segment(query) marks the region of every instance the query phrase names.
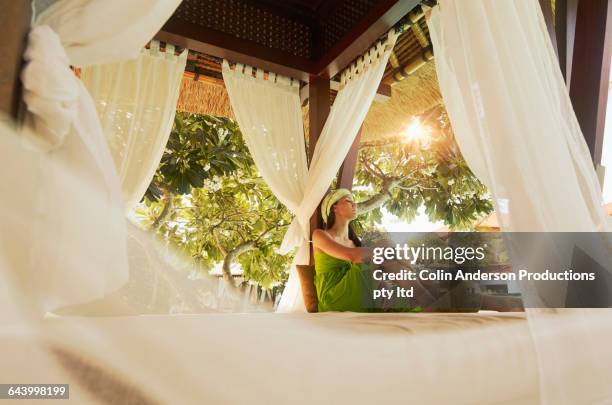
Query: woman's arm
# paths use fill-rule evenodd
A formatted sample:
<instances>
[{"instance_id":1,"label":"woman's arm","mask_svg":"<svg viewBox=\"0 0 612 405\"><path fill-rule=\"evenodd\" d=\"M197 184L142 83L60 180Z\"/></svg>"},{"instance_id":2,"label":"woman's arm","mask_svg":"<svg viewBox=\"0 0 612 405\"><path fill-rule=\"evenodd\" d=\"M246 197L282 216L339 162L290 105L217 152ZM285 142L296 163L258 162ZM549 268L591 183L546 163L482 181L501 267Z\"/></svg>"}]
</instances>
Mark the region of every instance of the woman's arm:
<instances>
[{"instance_id":1,"label":"woman's arm","mask_svg":"<svg viewBox=\"0 0 612 405\"><path fill-rule=\"evenodd\" d=\"M358 247L348 247L338 243L324 231L320 229L318 229L313 232L313 248L318 249L334 257L345 260L348 260L355 263L361 263L367 253L365 249Z\"/></svg>"}]
</instances>

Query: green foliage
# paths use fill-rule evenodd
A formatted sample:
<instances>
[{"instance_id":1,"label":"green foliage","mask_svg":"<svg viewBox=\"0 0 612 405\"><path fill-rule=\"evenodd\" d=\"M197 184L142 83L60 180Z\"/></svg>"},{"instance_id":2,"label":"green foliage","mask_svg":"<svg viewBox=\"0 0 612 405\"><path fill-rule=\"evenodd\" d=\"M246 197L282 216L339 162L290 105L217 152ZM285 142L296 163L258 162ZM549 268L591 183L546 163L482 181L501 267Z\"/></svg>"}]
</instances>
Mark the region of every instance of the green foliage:
<instances>
[{"instance_id":1,"label":"green foliage","mask_svg":"<svg viewBox=\"0 0 612 405\"><path fill-rule=\"evenodd\" d=\"M285 207L275 198L259 175L236 123L228 119L205 116L177 113L174 126L160 165L143 204L136 212L144 225L151 226L159 216L167 202L160 198L164 194L155 190L165 190L172 200L172 208L157 231L173 244L179 247L207 269L220 262L231 252L249 243L249 248L236 258L243 268L245 277L257 282L265 288L282 279L292 257L277 255L275 251L291 218Z\"/></svg>"},{"instance_id":2,"label":"green foliage","mask_svg":"<svg viewBox=\"0 0 612 405\"><path fill-rule=\"evenodd\" d=\"M177 113L174 126L158 170L142 204L137 211L142 223L155 229L173 244L181 248L192 257L206 270L228 258L240 264L246 279L256 282L266 289L285 282L291 256L279 256L276 251L292 218L284 206L277 200L259 175L237 124L229 119L181 113ZM418 208L423 204L431 221L442 220L453 228L467 228L474 220L492 210L487 190L473 175L465 163L455 143L445 114L442 110L429 114L435 118L431 121L432 133L427 144L414 142L408 143L396 139L363 145L355 181L357 201L365 200L379 193L394 180L398 184L389 190L390 197L380 206L358 217L354 226L358 234L371 233L381 226L383 208L408 222L414 219Z\"/></svg>"},{"instance_id":3,"label":"green foliage","mask_svg":"<svg viewBox=\"0 0 612 405\"><path fill-rule=\"evenodd\" d=\"M442 221L452 229L457 230L470 228L476 220L492 212L493 208L487 188L474 176L464 160L456 143L445 111L441 106L427 113L422 125L430 128L427 138L407 142L402 137L364 145L360 148L359 158L354 187L367 190L358 192L357 200L362 201L384 188L385 182L396 180L400 183L390 191L391 197L380 207L359 217L359 226L363 231L374 228L380 223L382 207L407 222L411 222L415 217L420 206L424 204L426 213L432 222Z\"/></svg>"},{"instance_id":4,"label":"green foliage","mask_svg":"<svg viewBox=\"0 0 612 405\"><path fill-rule=\"evenodd\" d=\"M174 194L189 194L192 188L210 187L218 184L216 179L227 176L233 176L240 170L252 170L253 162L236 123L230 119L190 114L177 113L172 131L153 183L149 188L147 197L153 200L159 199L160 195L159 188L164 188Z\"/></svg>"},{"instance_id":5,"label":"green foliage","mask_svg":"<svg viewBox=\"0 0 612 405\"><path fill-rule=\"evenodd\" d=\"M278 255L273 251L277 248L268 242L268 245L260 249L249 251L239 257L238 261L243 269L246 276L250 279L255 280L265 289L269 289L277 285L286 283L289 274L286 271L290 263L285 256Z\"/></svg>"}]
</instances>

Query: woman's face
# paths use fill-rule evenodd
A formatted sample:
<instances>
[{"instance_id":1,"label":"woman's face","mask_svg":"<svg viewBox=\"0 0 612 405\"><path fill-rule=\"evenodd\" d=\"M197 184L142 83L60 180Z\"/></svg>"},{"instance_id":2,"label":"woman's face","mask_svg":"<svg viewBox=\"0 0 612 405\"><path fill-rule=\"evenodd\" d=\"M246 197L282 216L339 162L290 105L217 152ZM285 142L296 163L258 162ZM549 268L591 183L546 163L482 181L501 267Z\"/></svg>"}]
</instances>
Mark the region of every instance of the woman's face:
<instances>
[{"instance_id":1,"label":"woman's face","mask_svg":"<svg viewBox=\"0 0 612 405\"><path fill-rule=\"evenodd\" d=\"M334 206L334 211L336 218L343 218L349 220L355 219L357 213L356 210L356 205L352 198L353 197L342 197Z\"/></svg>"}]
</instances>

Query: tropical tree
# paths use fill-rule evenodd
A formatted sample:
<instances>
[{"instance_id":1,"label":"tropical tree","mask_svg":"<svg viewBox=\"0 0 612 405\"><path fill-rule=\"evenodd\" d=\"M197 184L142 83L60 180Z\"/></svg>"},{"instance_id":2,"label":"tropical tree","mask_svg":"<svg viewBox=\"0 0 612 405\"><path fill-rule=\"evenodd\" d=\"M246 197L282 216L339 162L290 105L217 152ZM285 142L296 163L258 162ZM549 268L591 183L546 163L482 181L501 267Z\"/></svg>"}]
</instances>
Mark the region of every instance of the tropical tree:
<instances>
[{"instance_id":1,"label":"tropical tree","mask_svg":"<svg viewBox=\"0 0 612 405\"><path fill-rule=\"evenodd\" d=\"M266 289L282 279L290 257L276 255L275 248L291 218L287 211L272 194L259 175L235 121L224 118L177 113L173 129L159 167L145 197L145 201L137 211L142 223L157 232L185 251L206 268L210 269L216 263L222 263L224 277L232 286L231 265L235 262L240 263L246 278L255 280Z\"/></svg>"},{"instance_id":2,"label":"tropical tree","mask_svg":"<svg viewBox=\"0 0 612 405\"><path fill-rule=\"evenodd\" d=\"M253 166L253 162L240 135L238 127L234 121L224 118L177 113L175 117L174 125L159 166L152 182L149 187L145 196L148 202L157 202L161 200L163 203L152 207L157 210L154 221L150 225L155 228L160 227L172 211L172 207L177 195L189 195L192 189L205 187L214 191L219 184L219 179L237 174L241 170L250 170Z\"/></svg>"},{"instance_id":3,"label":"tropical tree","mask_svg":"<svg viewBox=\"0 0 612 405\"><path fill-rule=\"evenodd\" d=\"M358 206L360 225L365 230L376 226L381 222L383 208L394 215L408 222L414 219L420 206L424 206L430 221L442 221L453 230L469 230L476 220L492 212L493 208L488 190L473 174L467 165L454 138L447 114L443 106L437 106L418 117L414 117L413 121L402 134L395 137L361 144L354 185L357 190L358 199L363 201Z\"/></svg>"},{"instance_id":4,"label":"tropical tree","mask_svg":"<svg viewBox=\"0 0 612 405\"><path fill-rule=\"evenodd\" d=\"M245 278L253 280L266 289L286 280L290 256L280 256L276 252L291 217L285 207L276 199L260 176L236 123L230 119L177 113L174 126L159 168L138 212L143 223L186 251L207 269L221 262L225 279L232 283L231 264L241 264ZM475 220L493 211L487 189L475 177L465 163L456 144L444 108L438 107L416 118L412 130L397 137L362 143L354 185L359 202L357 226L358 234L379 230L384 209L408 222L415 218L419 206L424 206L431 221L441 220L453 229L469 229Z\"/></svg>"}]
</instances>

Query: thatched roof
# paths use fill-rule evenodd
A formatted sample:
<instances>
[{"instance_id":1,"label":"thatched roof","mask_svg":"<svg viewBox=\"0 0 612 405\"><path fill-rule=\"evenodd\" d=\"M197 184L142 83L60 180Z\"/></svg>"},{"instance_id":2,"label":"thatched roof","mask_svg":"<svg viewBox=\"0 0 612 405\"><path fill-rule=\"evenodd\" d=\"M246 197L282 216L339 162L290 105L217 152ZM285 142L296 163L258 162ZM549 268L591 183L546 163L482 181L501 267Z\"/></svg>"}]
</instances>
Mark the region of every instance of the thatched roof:
<instances>
[{"instance_id":1,"label":"thatched roof","mask_svg":"<svg viewBox=\"0 0 612 405\"><path fill-rule=\"evenodd\" d=\"M414 116L442 103L442 98L436 76L434 61L429 61L409 76L401 81L395 81L392 74L422 53L425 47L429 45L429 33L423 17L413 29L401 35L395 47L393 56L385 71L383 82L391 84L392 92L391 98L381 102L375 100L364 122L362 133L362 141L370 141L378 138L397 135ZM181 111L234 118L227 93L221 77L221 61L206 55L190 54L187 71L182 83L177 109ZM305 132L308 133L308 106L304 105L303 111L305 118Z\"/></svg>"},{"instance_id":2,"label":"thatched roof","mask_svg":"<svg viewBox=\"0 0 612 405\"><path fill-rule=\"evenodd\" d=\"M177 106L177 110L187 112L227 117L235 119L230 103L228 94L223 84L218 82L199 80L194 80L190 75L185 75L182 80L179 98Z\"/></svg>"},{"instance_id":3,"label":"thatched roof","mask_svg":"<svg viewBox=\"0 0 612 405\"><path fill-rule=\"evenodd\" d=\"M374 102L369 111L364 122L362 132L362 142L384 137L396 135L401 132L413 116L418 115L431 108L442 103L442 99L436 75L434 61L430 61L413 75L392 86L392 96L387 102Z\"/></svg>"}]
</instances>

